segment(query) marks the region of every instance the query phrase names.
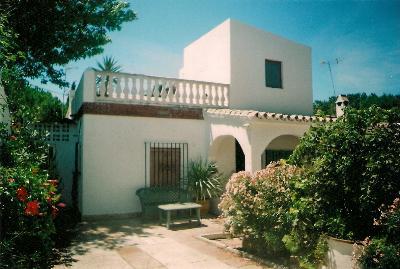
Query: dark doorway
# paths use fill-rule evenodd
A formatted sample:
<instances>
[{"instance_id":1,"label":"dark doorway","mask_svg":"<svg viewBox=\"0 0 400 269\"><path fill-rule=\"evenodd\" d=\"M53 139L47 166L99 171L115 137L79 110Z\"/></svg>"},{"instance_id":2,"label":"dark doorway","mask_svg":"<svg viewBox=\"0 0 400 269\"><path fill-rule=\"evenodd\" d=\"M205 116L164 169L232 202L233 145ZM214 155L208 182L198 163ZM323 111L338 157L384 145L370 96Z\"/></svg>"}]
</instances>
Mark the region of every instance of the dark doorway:
<instances>
[{"instance_id":1,"label":"dark doorway","mask_svg":"<svg viewBox=\"0 0 400 269\"><path fill-rule=\"evenodd\" d=\"M243 171L245 170L245 156L243 151L240 145L236 139L235 140L235 152L236 168L236 172Z\"/></svg>"}]
</instances>

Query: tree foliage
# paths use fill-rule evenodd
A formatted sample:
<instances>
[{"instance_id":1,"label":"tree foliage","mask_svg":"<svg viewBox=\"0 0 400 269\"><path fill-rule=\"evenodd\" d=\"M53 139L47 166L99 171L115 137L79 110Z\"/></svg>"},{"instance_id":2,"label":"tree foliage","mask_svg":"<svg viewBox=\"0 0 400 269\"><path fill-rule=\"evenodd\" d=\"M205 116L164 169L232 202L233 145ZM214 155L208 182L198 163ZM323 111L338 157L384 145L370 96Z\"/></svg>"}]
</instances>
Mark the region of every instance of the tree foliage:
<instances>
[{"instance_id":1,"label":"tree foliage","mask_svg":"<svg viewBox=\"0 0 400 269\"><path fill-rule=\"evenodd\" d=\"M349 103L351 107L358 109L367 109L373 105L375 105L384 109L390 109L395 107L400 108L400 95L386 95L386 94L379 96L373 93L369 95L365 93L357 93L355 94L350 94L346 96L349 98ZM336 111L335 106L336 97L332 96L326 101L320 101L318 100L313 103L314 114L319 115L335 115Z\"/></svg>"},{"instance_id":2,"label":"tree foliage","mask_svg":"<svg viewBox=\"0 0 400 269\"><path fill-rule=\"evenodd\" d=\"M347 109L344 116L332 123L313 126L301 140L300 144L295 150L290 158L292 164L306 167L309 172L307 176L308 181L304 191L306 196L312 200L319 216L318 224L324 232L340 238L361 240L374 233L373 220L379 217L378 207L382 204L389 204L398 194L400 187L400 160L397 155L400 150L400 113L399 109L386 110L373 106L365 110Z\"/></svg>"},{"instance_id":3,"label":"tree foliage","mask_svg":"<svg viewBox=\"0 0 400 269\"><path fill-rule=\"evenodd\" d=\"M5 87L5 92L7 96L8 106L13 122L21 124L27 122L54 122L61 121L63 117L62 113L64 104L56 97L54 97L51 93L37 87L31 86L26 80L22 79L17 76L12 74L12 72L4 72L2 80L9 87Z\"/></svg>"},{"instance_id":4,"label":"tree foliage","mask_svg":"<svg viewBox=\"0 0 400 269\"><path fill-rule=\"evenodd\" d=\"M8 27L8 23L7 19L6 14L4 14L0 13L0 67L10 67L10 64L15 62L19 58L23 59L23 55L22 52L18 51L13 53L13 47L15 46L15 42L14 41L16 37L15 33Z\"/></svg>"},{"instance_id":5,"label":"tree foliage","mask_svg":"<svg viewBox=\"0 0 400 269\"><path fill-rule=\"evenodd\" d=\"M129 8L129 4L120 0L103 0L91 1L71 0L67 1L61 0L5 0L0 2L0 14L4 14L0 25L8 24L6 28L0 26L0 32L9 39L12 43L6 40L4 45L7 50L7 54L1 53L3 57L9 55L15 56L22 52L26 57L15 59L15 64L25 77L32 78L39 78L44 82L48 81L63 86L67 84L63 79L64 71L62 66L69 62L103 53L103 46L111 41L108 32L122 29L120 24L136 19L136 14Z\"/></svg>"}]
</instances>

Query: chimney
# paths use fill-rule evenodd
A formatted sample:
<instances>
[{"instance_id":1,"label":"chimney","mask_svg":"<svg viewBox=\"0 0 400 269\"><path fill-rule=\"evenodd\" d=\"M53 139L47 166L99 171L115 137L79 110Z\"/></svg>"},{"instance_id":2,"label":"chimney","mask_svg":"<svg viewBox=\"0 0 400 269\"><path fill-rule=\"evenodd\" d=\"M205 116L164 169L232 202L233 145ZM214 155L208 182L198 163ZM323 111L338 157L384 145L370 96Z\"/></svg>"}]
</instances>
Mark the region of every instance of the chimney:
<instances>
[{"instance_id":1,"label":"chimney","mask_svg":"<svg viewBox=\"0 0 400 269\"><path fill-rule=\"evenodd\" d=\"M347 96L343 95L338 95L337 99L335 103L336 103L336 117L339 117L343 115L344 113L344 109L349 105L349 101Z\"/></svg>"}]
</instances>

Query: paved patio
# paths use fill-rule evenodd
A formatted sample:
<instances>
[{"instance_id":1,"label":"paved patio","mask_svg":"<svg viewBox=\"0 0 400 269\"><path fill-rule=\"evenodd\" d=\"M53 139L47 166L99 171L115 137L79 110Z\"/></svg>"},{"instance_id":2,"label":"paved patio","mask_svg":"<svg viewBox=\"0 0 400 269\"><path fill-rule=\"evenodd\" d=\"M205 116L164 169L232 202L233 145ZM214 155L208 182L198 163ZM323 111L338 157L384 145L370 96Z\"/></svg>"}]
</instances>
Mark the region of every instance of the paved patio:
<instances>
[{"instance_id":1,"label":"paved patio","mask_svg":"<svg viewBox=\"0 0 400 269\"><path fill-rule=\"evenodd\" d=\"M140 218L130 218L128 219L114 219L85 222L81 224L79 234L69 249L70 254L68 259L70 267L63 265L58 265L54 268L119 268L123 269L166 268L240 268L244 269L267 268L251 260L241 257L198 238L199 235L215 233L221 233L223 229L222 221L218 219L203 219L200 228L195 221L191 223L184 222L176 224L169 230L157 223L143 223Z\"/></svg>"}]
</instances>

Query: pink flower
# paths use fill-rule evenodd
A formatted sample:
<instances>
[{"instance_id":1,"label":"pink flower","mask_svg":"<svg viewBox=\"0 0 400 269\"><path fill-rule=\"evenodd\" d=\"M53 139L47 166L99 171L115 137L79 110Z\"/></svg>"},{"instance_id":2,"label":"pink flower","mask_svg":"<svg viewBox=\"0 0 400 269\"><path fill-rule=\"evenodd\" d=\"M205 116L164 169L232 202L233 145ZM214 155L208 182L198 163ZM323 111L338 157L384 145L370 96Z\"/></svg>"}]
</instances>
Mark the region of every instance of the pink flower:
<instances>
[{"instance_id":1,"label":"pink flower","mask_svg":"<svg viewBox=\"0 0 400 269\"><path fill-rule=\"evenodd\" d=\"M61 202L56 205L61 208L65 208L66 206L66 204Z\"/></svg>"}]
</instances>

